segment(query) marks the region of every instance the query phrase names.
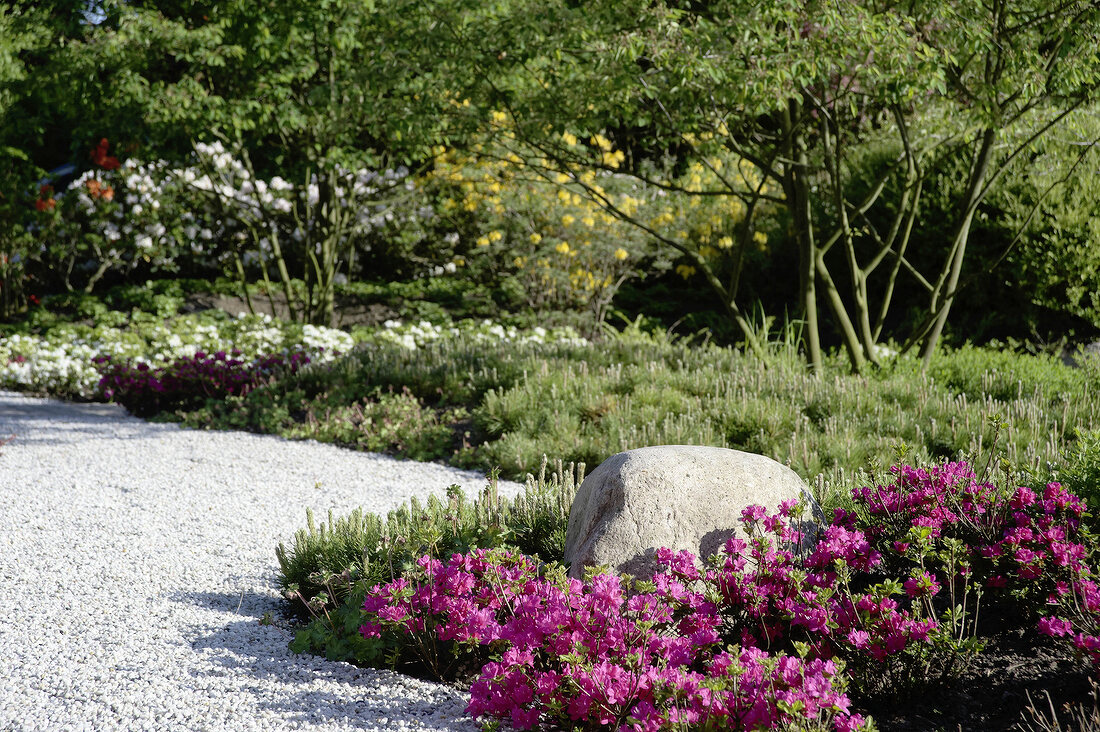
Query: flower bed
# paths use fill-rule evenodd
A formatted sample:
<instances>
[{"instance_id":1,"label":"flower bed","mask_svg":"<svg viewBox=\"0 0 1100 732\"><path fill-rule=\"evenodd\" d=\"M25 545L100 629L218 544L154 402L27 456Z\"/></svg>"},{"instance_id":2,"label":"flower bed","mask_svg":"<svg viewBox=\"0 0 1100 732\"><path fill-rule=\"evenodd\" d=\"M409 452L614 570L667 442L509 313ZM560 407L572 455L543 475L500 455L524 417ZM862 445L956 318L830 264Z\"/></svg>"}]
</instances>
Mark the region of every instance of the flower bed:
<instances>
[{"instance_id":1,"label":"flower bed","mask_svg":"<svg viewBox=\"0 0 1100 732\"><path fill-rule=\"evenodd\" d=\"M133 373L183 369L200 354L231 354L238 372L251 363L260 371L272 369L274 359L306 360L315 363L325 363L359 344L413 350L432 344L461 338L474 343L587 343L570 328L536 328L526 330L482 320L464 320L446 323L387 321L382 327L357 329L353 335L338 329L290 323L264 315L242 314L235 318L215 310L163 319L140 313L129 316L112 311L93 325L67 323L47 329L44 334L18 333L0 338L0 387L88 399L110 398L118 393L123 368ZM107 395L99 382L107 370L112 381Z\"/></svg>"},{"instance_id":2,"label":"flower bed","mask_svg":"<svg viewBox=\"0 0 1100 732\"><path fill-rule=\"evenodd\" d=\"M229 354L223 351L207 354L200 351L189 358L181 358L161 368L151 368L145 363L134 364L131 360L116 364L108 357L97 357L95 361L102 374L98 387L104 398L120 403L136 416L150 416L164 412L195 409L202 406L208 398L223 399L227 396L241 396L265 380L282 373L292 373L310 362L310 358L301 351L243 359L240 351L235 350Z\"/></svg>"},{"instance_id":3,"label":"flower bed","mask_svg":"<svg viewBox=\"0 0 1100 732\"><path fill-rule=\"evenodd\" d=\"M547 329L540 326L529 329L520 329L513 326L506 326L487 320L464 319L453 323L437 324L426 321L407 323L401 320L386 320L381 328L366 330L357 334L362 342L370 344L393 344L408 350L416 350L433 343L461 338L474 343L498 343L531 344L556 343L581 346L589 343L570 328L555 328Z\"/></svg>"},{"instance_id":4,"label":"flower bed","mask_svg":"<svg viewBox=\"0 0 1100 732\"><path fill-rule=\"evenodd\" d=\"M102 398L100 387L101 365L130 363L133 367L162 368L182 359L192 359L197 353L238 352L238 358L245 361L300 353L314 361L324 361L352 348L353 339L343 331L309 325L287 324L265 315L243 315L234 319L219 313L181 316L164 323L140 317L128 326L67 324L52 329L44 335L16 334L0 340L0 387L36 391L88 399Z\"/></svg>"},{"instance_id":5,"label":"flower bed","mask_svg":"<svg viewBox=\"0 0 1100 732\"><path fill-rule=\"evenodd\" d=\"M751 541L733 540L701 570L694 556L662 549L656 555L666 568L649 582L633 582L615 575L591 573L583 583L510 551L479 549L442 561L426 555L405 575L369 590L362 608L361 636L414 653L439 678L453 672L455 658L476 659L482 669L471 687L470 714L507 721L521 730L546 722L603 729L764 728L857 729L866 725L852 701L917 692L937 679L955 677L982 651L978 604L1008 606L1036 632L1065 640L1065 653L1082 653L1100 666L1100 609L1094 572L1086 562L1092 541L1080 526L1085 504L1056 483L1007 491L978 480L964 462L930 469L895 468L891 483L854 490L852 510L838 509L810 554L795 555L799 537L790 525L795 506L785 503L774 516L755 506L742 514Z\"/></svg>"}]
</instances>

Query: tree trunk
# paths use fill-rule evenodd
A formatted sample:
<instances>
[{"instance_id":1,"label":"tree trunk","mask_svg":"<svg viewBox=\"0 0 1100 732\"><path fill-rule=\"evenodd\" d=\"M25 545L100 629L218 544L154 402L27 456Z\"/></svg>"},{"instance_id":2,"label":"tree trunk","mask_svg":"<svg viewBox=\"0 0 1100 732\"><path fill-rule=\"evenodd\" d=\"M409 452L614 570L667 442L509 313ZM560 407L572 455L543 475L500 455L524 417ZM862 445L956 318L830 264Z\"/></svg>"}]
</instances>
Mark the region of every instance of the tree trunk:
<instances>
[{"instance_id":1,"label":"tree trunk","mask_svg":"<svg viewBox=\"0 0 1100 732\"><path fill-rule=\"evenodd\" d=\"M817 274L821 277L824 287L826 300L842 333L843 340L853 373L860 373L866 361L864 347L848 314L845 305L824 261L824 253L819 247L815 253L815 265ZM867 310L862 304L857 302L857 307Z\"/></svg>"},{"instance_id":2,"label":"tree trunk","mask_svg":"<svg viewBox=\"0 0 1100 732\"><path fill-rule=\"evenodd\" d=\"M825 167L831 186L839 220L839 235L844 247L845 258L851 282L851 296L859 326L858 333L825 262L825 246L818 246L815 255L815 269L825 288L826 300L841 331L853 373L860 373L867 359L878 366L874 353L869 317L869 307L866 289L866 277L857 260L853 234L848 216L839 159L841 141L839 128L833 136L824 110L819 110L822 114L823 152L825 159Z\"/></svg>"},{"instance_id":3,"label":"tree trunk","mask_svg":"<svg viewBox=\"0 0 1100 732\"><path fill-rule=\"evenodd\" d=\"M789 202L799 250L799 306L805 325L806 358L813 373L820 373L823 367L817 311L815 261L816 251L809 185L807 178L808 160L802 135L796 128L800 113L800 105L792 100L785 111L783 123L788 159L796 162L784 164L783 186Z\"/></svg>"},{"instance_id":4,"label":"tree trunk","mask_svg":"<svg viewBox=\"0 0 1100 732\"><path fill-rule=\"evenodd\" d=\"M922 347L922 368L927 368L935 352L951 307L960 276L971 224L978 205L981 201L983 185L992 155L992 150L996 134L995 129L987 128L983 134L981 145L973 162L970 179L959 212L959 219L952 242L952 250L946 282L942 275L932 295L930 311L935 314L935 319Z\"/></svg>"}]
</instances>

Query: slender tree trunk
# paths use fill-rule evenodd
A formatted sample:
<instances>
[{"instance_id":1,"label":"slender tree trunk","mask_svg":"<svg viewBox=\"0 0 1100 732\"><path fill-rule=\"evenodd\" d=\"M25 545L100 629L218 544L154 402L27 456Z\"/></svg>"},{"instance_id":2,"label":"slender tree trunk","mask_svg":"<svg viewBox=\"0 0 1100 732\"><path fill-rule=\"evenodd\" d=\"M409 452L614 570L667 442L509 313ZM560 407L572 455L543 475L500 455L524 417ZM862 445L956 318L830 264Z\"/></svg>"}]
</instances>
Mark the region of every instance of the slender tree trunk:
<instances>
[{"instance_id":1,"label":"slender tree trunk","mask_svg":"<svg viewBox=\"0 0 1100 732\"><path fill-rule=\"evenodd\" d=\"M942 275L932 296L930 311L936 314L931 329L925 338L922 350L922 367L927 368L934 354L949 314L959 280L971 225L977 207L981 200L981 193L991 158L996 131L988 127L983 134L981 145L974 161L965 196L960 206L959 219L952 242L952 253L946 280Z\"/></svg>"},{"instance_id":2,"label":"slender tree trunk","mask_svg":"<svg viewBox=\"0 0 1100 732\"><path fill-rule=\"evenodd\" d=\"M102 261L95 272L91 276L82 291L86 294L90 294L94 291L95 286L102 278L110 268L110 262Z\"/></svg>"},{"instance_id":3,"label":"slender tree trunk","mask_svg":"<svg viewBox=\"0 0 1100 732\"><path fill-rule=\"evenodd\" d=\"M866 361L864 350L857 332L848 314L842 298L824 262L824 253L819 247L815 253L815 265L817 274L822 280L826 299L840 329L851 366L853 372L857 373L861 371Z\"/></svg>"},{"instance_id":4,"label":"slender tree trunk","mask_svg":"<svg viewBox=\"0 0 1100 732\"><path fill-rule=\"evenodd\" d=\"M330 237L323 243L323 274L324 280L321 284L318 324L332 327L334 320L334 295L336 260L336 252L337 242Z\"/></svg>"},{"instance_id":5,"label":"slender tree trunk","mask_svg":"<svg viewBox=\"0 0 1100 732\"><path fill-rule=\"evenodd\" d=\"M796 128L800 113L800 105L795 101L791 101L784 113L783 122L788 158L795 163L784 163L784 182L785 194L789 202L799 249L799 306L805 325L805 341L809 366L814 373L820 373L823 367L823 360L821 351L815 285L816 280L815 267L816 250L809 185L807 177L808 159L801 133Z\"/></svg>"},{"instance_id":6,"label":"slender tree trunk","mask_svg":"<svg viewBox=\"0 0 1100 732\"><path fill-rule=\"evenodd\" d=\"M288 318L296 322L300 321L299 314L292 288L292 280L282 248L279 232L279 225L268 208L258 205L256 214L257 220L266 230L272 249L272 254L280 280L286 302ZM253 235L262 266L263 277L268 287L268 296L273 300L275 294L271 291L268 275L267 263L260 244L260 229L253 231ZM247 151L238 136L237 146L249 174L254 179L258 178ZM298 221L296 203L293 216Z\"/></svg>"},{"instance_id":7,"label":"slender tree trunk","mask_svg":"<svg viewBox=\"0 0 1100 732\"><path fill-rule=\"evenodd\" d=\"M272 246L272 252L276 265L287 306L289 318L293 321L300 322L304 320L300 316L292 286L292 279L281 246L277 226L273 224L269 229Z\"/></svg>"},{"instance_id":8,"label":"slender tree trunk","mask_svg":"<svg viewBox=\"0 0 1100 732\"><path fill-rule=\"evenodd\" d=\"M909 186L914 187L911 202L907 193L903 195L901 207L907 210L904 226L901 233L901 238L894 256L894 262L887 277L878 315L874 327L873 336L876 341L880 337L894 293L897 280L903 264L906 251L911 237L914 224L919 207L922 184L911 167L911 174L906 180L907 191Z\"/></svg>"},{"instance_id":9,"label":"slender tree trunk","mask_svg":"<svg viewBox=\"0 0 1100 732\"><path fill-rule=\"evenodd\" d=\"M851 295L859 326L858 333L826 265L824 247L818 247L815 253L815 268L825 287L826 299L841 330L852 371L857 373L861 371L867 359L878 365L874 354L869 315L869 307L866 289L866 277L857 260L853 233L848 216L839 160L841 142L839 129L833 136L830 130L828 119L822 116L823 148L827 172L830 179L834 201L839 219L840 232L851 283Z\"/></svg>"},{"instance_id":10,"label":"slender tree trunk","mask_svg":"<svg viewBox=\"0 0 1100 732\"><path fill-rule=\"evenodd\" d=\"M234 261L240 287L250 314L256 315L255 308L249 291L247 277L242 258L235 244L234 246Z\"/></svg>"}]
</instances>

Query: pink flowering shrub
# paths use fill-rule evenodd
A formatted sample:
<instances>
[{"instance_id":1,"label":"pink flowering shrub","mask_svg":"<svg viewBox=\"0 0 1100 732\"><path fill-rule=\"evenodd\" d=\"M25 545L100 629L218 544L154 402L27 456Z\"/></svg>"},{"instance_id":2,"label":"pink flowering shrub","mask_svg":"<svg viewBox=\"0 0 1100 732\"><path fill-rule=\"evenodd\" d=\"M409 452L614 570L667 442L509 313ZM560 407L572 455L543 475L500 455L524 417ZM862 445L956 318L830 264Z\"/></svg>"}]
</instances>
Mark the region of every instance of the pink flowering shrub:
<instances>
[{"instance_id":1,"label":"pink flowering shrub","mask_svg":"<svg viewBox=\"0 0 1100 732\"><path fill-rule=\"evenodd\" d=\"M858 729L863 718L849 714L842 661L772 653L753 646L731 647L721 644L719 605L683 583L702 579L690 555L661 552L673 568L656 576L642 591L627 592L619 576L597 574L584 583L562 576L540 577L535 562L522 555L483 549L453 556L446 564L426 557L420 560L416 571L385 586L374 587L364 603L366 621L359 631L367 638L391 631L408 635L414 647L427 649L431 659L442 641L486 648L492 656L472 685L468 714L506 719L518 729L530 729L544 721L652 731L679 724L691 726L710 724L723 728L758 728L791 724L812 728Z\"/></svg>"},{"instance_id":2,"label":"pink flowering shrub","mask_svg":"<svg viewBox=\"0 0 1100 732\"><path fill-rule=\"evenodd\" d=\"M873 545L887 553L893 548L896 568L908 565L923 574L929 567L948 590L949 609L990 592L1011 596L1015 609L1029 615L1043 634L1068 637L1100 667L1100 597L1093 571L1087 561L1093 542L1082 519L1087 509L1083 501L1056 483L1048 483L1039 494L1025 486L1007 492L978 481L966 463L951 463L925 471L907 466L892 469L896 479L889 485L856 490L860 516L842 515L838 520L865 524ZM950 611L946 618L958 631L959 615Z\"/></svg>"},{"instance_id":3,"label":"pink flowering shrub","mask_svg":"<svg viewBox=\"0 0 1100 732\"><path fill-rule=\"evenodd\" d=\"M742 514L748 540L734 538L702 567L690 552L656 551L662 570L649 581L633 581L611 574L591 574L584 582L566 578L560 567L543 571L534 559L500 550L477 550L443 562L424 556L411 573L367 592L359 632L365 637L402 638L438 677L448 675L447 660L461 657L480 665L467 710L472 716L504 720L521 730L545 723L621 730L798 728L847 730L861 728L866 721L853 711L848 688L865 696L889 687L892 694L956 674L981 646L974 622L981 595L1036 608L1032 619L1043 634L1069 637L1077 648L1100 661L1100 591L1088 567L1081 501L1053 482L1039 495L1024 487L1008 493L978 481L965 463L951 463L927 471L904 467L894 469L891 484L855 490L853 511L838 510L806 557L794 554L800 538L791 525L797 506L783 503L775 516L754 505Z\"/></svg>"}]
</instances>

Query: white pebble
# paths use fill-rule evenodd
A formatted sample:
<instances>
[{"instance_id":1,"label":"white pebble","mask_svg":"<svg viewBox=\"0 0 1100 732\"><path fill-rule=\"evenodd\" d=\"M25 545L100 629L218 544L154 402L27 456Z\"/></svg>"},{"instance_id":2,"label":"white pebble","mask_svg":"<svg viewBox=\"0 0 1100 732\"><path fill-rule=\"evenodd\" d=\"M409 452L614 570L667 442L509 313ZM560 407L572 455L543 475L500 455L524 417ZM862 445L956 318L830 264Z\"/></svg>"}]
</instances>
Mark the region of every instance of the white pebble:
<instances>
[{"instance_id":1,"label":"white pebble","mask_svg":"<svg viewBox=\"0 0 1100 732\"><path fill-rule=\"evenodd\" d=\"M289 633L258 622L268 612L278 617L286 605L277 592L274 548L304 526L307 506L322 520L331 508L338 516L360 506L383 515L416 494L421 500L458 482L472 495L484 485L484 476L441 466L342 450L332 446L243 433L195 431L142 422L113 405L62 403L0 391L0 436L15 435L14 441L0 448L0 577L7 593L0 636L0 729L115 730L386 730L394 728L472 732L480 727L462 713L468 698L455 688L288 652Z\"/></svg>"}]
</instances>

